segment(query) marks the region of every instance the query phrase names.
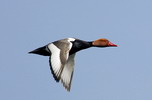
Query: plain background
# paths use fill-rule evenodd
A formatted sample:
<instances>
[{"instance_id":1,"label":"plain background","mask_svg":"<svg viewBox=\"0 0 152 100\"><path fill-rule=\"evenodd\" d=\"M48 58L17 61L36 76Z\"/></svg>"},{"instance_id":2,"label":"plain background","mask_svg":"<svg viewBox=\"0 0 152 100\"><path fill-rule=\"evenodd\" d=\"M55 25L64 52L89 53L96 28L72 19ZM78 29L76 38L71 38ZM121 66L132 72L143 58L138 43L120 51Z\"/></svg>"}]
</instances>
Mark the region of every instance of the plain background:
<instances>
[{"instance_id":1,"label":"plain background","mask_svg":"<svg viewBox=\"0 0 152 100\"><path fill-rule=\"evenodd\" d=\"M152 0L1 0L0 3L0 100L152 100L152 40ZM50 71L49 66L48 57L28 54L28 52L56 40L66 38L69 37L73 37L88 41L95 40L101 38L107 38L112 42L120 46L116 48L91 48L77 53L75 61L75 70L73 79L71 92L67 92L60 83L55 82Z\"/></svg>"}]
</instances>

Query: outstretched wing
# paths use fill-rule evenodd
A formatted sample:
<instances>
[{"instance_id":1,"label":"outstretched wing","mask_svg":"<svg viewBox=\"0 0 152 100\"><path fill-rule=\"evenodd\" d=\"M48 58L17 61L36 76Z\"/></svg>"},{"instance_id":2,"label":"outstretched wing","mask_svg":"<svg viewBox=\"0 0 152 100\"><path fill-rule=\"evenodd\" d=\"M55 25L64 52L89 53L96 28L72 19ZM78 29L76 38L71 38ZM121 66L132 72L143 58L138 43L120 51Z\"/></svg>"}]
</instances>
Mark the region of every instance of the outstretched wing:
<instances>
[{"instance_id":1,"label":"outstretched wing","mask_svg":"<svg viewBox=\"0 0 152 100\"><path fill-rule=\"evenodd\" d=\"M74 70L74 60L75 54L71 54L73 55L70 55L65 65L64 66L63 70L61 74L61 82L62 82L64 87L69 91L70 91L72 79Z\"/></svg>"},{"instance_id":2,"label":"outstretched wing","mask_svg":"<svg viewBox=\"0 0 152 100\"><path fill-rule=\"evenodd\" d=\"M49 60L50 64L50 68L54 78L57 82L59 82L61 75L61 74L63 70L64 66L66 63L69 57L69 52L72 46L73 45L69 42L63 41L57 41L55 42L54 42L48 45L48 49L50 50L51 54Z\"/></svg>"}]
</instances>

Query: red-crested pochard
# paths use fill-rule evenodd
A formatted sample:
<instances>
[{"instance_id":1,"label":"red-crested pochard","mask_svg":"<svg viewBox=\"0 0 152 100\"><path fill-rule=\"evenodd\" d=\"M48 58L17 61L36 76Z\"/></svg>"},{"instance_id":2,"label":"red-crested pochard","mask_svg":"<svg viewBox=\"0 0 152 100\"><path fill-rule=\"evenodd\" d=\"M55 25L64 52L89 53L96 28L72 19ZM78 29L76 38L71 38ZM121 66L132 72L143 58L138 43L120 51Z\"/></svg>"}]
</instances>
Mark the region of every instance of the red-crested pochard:
<instances>
[{"instance_id":1,"label":"red-crested pochard","mask_svg":"<svg viewBox=\"0 0 152 100\"><path fill-rule=\"evenodd\" d=\"M110 40L104 39L100 39L93 41L91 41L89 42L74 38L66 38L61 40L55 41L44 46L34 50L28 53L32 53L41 55L45 56L49 56L49 58L50 68L54 78L58 83L61 79L61 83L62 82L64 87L69 91L70 91L72 79L74 68L74 58L77 51L78 53L78 51L92 47L116 47L118 46L114 44L109 41Z\"/></svg>"}]
</instances>

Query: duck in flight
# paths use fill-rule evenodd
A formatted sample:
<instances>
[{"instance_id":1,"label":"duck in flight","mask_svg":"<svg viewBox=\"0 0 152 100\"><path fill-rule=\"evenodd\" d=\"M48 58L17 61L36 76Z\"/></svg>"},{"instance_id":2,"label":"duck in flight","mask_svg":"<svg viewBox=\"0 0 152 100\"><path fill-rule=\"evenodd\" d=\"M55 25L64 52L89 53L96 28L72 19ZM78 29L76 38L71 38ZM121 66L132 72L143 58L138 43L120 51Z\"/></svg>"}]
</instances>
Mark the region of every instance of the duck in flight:
<instances>
[{"instance_id":1,"label":"duck in flight","mask_svg":"<svg viewBox=\"0 0 152 100\"><path fill-rule=\"evenodd\" d=\"M52 73L54 78L56 81L57 82L61 81L66 90L70 91L71 85L74 69L74 58L77 51L78 53L78 51L92 47L116 47L118 46L114 44L108 40L103 38L93 41L84 41L79 39L73 38L65 38L67 39L63 39L56 41L55 41L44 46L34 50L28 53L31 53L45 56L49 56L50 69Z\"/></svg>"}]
</instances>

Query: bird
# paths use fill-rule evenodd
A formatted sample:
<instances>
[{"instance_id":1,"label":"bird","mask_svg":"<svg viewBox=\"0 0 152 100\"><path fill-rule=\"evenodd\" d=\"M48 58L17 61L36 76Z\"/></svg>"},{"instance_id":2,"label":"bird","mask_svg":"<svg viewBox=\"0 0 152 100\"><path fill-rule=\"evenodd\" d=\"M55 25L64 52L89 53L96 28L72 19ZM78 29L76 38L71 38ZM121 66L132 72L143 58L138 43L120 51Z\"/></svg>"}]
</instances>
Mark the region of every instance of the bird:
<instances>
[{"instance_id":1,"label":"bird","mask_svg":"<svg viewBox=\"0 0 152 100\"><path fill-rule=\"evenodd\" d=\"M29 53L36 54L44 56L49 56L49 62L51 73L52 73L54 78L56 82L61 82L67 91L70 91L71 87L72 80L74 69L74 60L75 56L78 51L92 47L98 47L102 48L107 47L118 47L116 46L118 45L114 44L107 39L104 38L98 39L94 41L86 41L75 38L66 38L64 39L58 40L50 43L46 45L29 52Z\"/></svg>"}]
</instances>

